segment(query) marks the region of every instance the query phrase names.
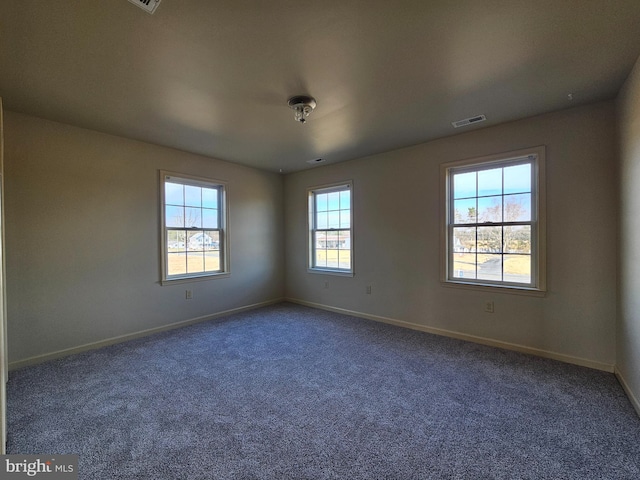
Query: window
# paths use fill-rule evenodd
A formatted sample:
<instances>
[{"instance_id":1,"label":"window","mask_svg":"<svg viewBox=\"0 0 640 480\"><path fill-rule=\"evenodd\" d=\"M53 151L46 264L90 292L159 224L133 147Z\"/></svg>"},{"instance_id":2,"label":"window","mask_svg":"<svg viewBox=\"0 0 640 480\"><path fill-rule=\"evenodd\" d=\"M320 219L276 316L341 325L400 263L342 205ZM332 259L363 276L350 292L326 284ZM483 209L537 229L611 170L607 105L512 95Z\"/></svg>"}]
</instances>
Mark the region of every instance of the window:
<instances>
[{"instance_id":1,"label":"window","mask_svg":"<svg viewBox=\"0 0 640 480\"><path fill-rule=\"evenodd\" d=\"M309 227L310 233L309 242L310 248L309 261L310 271L349 275L353 275L352 220L352 182L309 189Z\"/></svg>"},{"instance_id":2,"label":"window","mask_svg":"<svg viewBox=\"0 0 640 480\"><path fill-rule=\"evenodd\" d=\"M228 273L226 234L225 186L221 182L165 172L161 172L163 281L198 278Z\"/></svg>"},{"instance_id":3,"label":"window","mask_svg":"<svg viewBox=\"0 0 640 480\"><path fill-rule=\"evenodd\" d=\"M445 282L489 286L498 286L541 291L545 290L544 245L545 232L544 213L544 147L537 148L484 158L446 164L442 168L446 191L445 259L443 267Z\"/></svg>"}]
</instances>

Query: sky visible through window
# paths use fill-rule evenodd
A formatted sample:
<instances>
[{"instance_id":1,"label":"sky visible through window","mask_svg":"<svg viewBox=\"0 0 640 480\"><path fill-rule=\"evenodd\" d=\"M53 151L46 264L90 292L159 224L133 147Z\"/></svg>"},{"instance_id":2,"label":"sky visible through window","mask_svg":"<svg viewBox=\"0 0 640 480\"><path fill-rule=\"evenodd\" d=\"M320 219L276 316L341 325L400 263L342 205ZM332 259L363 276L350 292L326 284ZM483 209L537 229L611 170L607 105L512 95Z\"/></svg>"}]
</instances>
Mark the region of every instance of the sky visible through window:
<instances>
[{"instance_id":1,"label":"sky visible through window","mask_svg":"<svg viewBox=\"0 0 640 480\"><path fill-rule=\"evenodd\" d=\"M314 250L313 267L341 270L351 270L351 191L346 186L344 190L322 193L321 191L314 194L314 226L313 236Z\"/></svg>"},{"instance_id":2,"label":"sky visible through window","mask_svg":"<svg viewBox=\"0 0 640 480\"><path fill-rule=\"evenodd\" d=\"M452 185L452 247L453 255L452 276L457 279L484 280L499 282L530 284L532 263L531 253L532 223L532 163L526 163L454 173Z\"/></svg>"},{"instance_id":3,"label":"sky visible through window","mask_svg":"<svg viewBox=\"0 0 640 480\"><path fill-rule=\"evenodd\" d=\"M167 276L198 274L221 271L220 239L220 221L219 192L218 188L198 186L165 181L165 214L167 269Z\"/></svg>"}]
</instances>

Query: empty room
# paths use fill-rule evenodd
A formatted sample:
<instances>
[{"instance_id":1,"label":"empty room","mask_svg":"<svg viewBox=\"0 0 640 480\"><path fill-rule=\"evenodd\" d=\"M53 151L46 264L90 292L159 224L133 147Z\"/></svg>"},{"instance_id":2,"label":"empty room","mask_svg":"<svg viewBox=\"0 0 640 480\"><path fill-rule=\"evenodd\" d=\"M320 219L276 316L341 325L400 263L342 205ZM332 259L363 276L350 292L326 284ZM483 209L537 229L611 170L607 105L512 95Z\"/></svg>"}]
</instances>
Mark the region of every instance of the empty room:
<instances>
[{"instance_id":1,"label":"empty room","mask_svg":"<svg viewBox=\"0 0 640 480\"><path fill-rule=\"evenodd\" d=\"M640 479L640 2L633 0L398 1L60 0L0 1L0 396L1 478L160 479Z\"/></svg>"}]
</instances>

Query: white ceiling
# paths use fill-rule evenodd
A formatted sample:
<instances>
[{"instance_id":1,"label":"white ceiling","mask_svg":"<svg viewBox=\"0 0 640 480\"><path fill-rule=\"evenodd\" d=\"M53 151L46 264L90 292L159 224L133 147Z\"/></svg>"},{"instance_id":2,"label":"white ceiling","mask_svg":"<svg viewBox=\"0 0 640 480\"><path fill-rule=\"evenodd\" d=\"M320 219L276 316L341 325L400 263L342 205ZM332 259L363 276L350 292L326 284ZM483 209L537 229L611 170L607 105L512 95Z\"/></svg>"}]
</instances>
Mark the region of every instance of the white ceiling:
<instances>
[{"instance_id":1,"label":"white ceiling","mask_svg":"<svg viewBox=\"0 0 640 480\"><path fill-rule=\"evenodd\" d=\"M163 0L153 16L124 0L1 0L0 5L0 93L7 109L260 168L285 173L311 167L306 161L320 157L332 163L406 146L472 129L615 96L640 53L640 0L483 0L432 1L326 0ZM319 104L305 125L295 122L286 101L291 95L312 94ZM453 130L450 122L483 113L489 120L476 126Z\"/></svg>"}]
</instances>

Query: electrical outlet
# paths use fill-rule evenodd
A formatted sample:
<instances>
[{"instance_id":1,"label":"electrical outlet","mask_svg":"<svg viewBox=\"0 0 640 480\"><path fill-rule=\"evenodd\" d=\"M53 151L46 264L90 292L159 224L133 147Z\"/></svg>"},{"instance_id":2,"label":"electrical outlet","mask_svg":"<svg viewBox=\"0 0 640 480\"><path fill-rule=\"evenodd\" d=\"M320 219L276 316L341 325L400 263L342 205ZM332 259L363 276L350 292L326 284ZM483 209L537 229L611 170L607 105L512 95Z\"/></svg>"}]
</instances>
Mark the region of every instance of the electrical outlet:
<instances>
[{"instance_id":1,"label":"electrical outlet","mask_svg":"<svg viewBox=\"0 0 640 480\"><path fill-rule=\"evenodd\" d=\"M366 294L370 295L372 290L372 288L369 284L369 286L366 286Z\"/></svg>"},{"instance_id":2,"label":"electrical outlet","mask_svg":"<svg viewBox=\"0 0 640 480\"><path fill-rule=\"evenodd\" d=\"M494 302L492 301L486 301L485 303L484 310L485 312L490 313L494 313Z\"/></svg>"},{"instance_id":3,"label":"electrical outlet","mask_svg":"<svg viewBox=\"0 0 640 480\"><path fill-rule=\"evenodd\" d=\"M193 297L193 295L192 290L186 290L185 293L185 298L188 299L192 299Z\"/></svg>"}]
</instances>

